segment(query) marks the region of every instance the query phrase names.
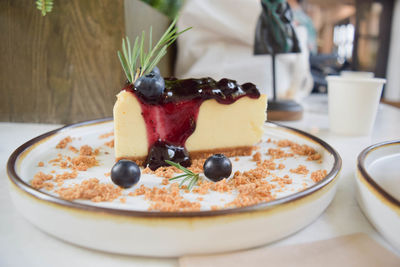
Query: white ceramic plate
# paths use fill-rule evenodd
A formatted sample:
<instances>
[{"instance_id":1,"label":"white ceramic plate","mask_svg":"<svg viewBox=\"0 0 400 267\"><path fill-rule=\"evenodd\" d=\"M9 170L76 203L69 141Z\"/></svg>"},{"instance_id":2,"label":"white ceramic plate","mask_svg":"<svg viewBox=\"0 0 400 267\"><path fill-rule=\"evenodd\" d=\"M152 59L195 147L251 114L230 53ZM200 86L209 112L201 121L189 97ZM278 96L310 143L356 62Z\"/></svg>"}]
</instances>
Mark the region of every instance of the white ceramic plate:
<instances>
[{"instance_id":1,"label":"white ceramic plate","mask_svg":"<svg viewBox=\"0 0 400 267\"><path fill-rule=\"evenodd\" d=\"M385 142L371 146L362 151L358 157L357 172L356 178L357 182L357 199L360 206L366 216L375 227L396 249L400 251L400 140Z\"/></svg>"},{"instance_id":2,"label":"white ceramic plate","mask_svg":"<svg viewBox=\"0 0 400 267\"><path fill-rule=\"evenodd\" d=\"M160 186L161 178L150 174L143 174L139 183L130 189L124 190L123 195L126 199L126 204L119 201L97 203L86 200L67 201L58 197L54 191L38 190L31 187L30 182L36 172L48 173L53 170L60 174L66 170L52 166L48 161L56 157L60 150L55 148L56 144L67 135L73 137L72 145L78 148L86 144L96 148L100 148L99 165L79 174L77 178L67 181L64 185L76 183L94 177L105 183L112 183L107 175L114 163L113 150L103 144L113 138L99 140L99 136L112 131L113 125L110 118L71 125L42 135L29 141L17 149L10 157L7 168L10 181L10 191L17 210L29 221L46 232L68 242L82 246L115 253L138 255L171 257L192 254L214 253L249 248L272 242L294 233L309 224L321 214L333 199L336 189L336 180L341 167L341 159L337 152L322 140L303 132L271 123L266 123L263 141L258 147L264 159L268 159L265 152L275 144L266 142L270 138L274 140L288 139L300 144L306 144L317 150L323 156L321 161L307 161L305 156L274 160L285 165L285 169L272 171L280 177L288 174L294 182L280 192L279 187L275 189L276 200L242 208L211 210L212 205L222 206L233 199L234 194L212 192L204 196L201 210L193 212L170 212L148 211L149 203L141 196L127 196L141 184L149 187ZM244 171L256 167L250 157L240 157L239 162L232 159L233 172L237 170ZM310 173L322 169L327 170L327 177L316 183L310 179ZM301 163L311 172L307 175L293 174L288 170L297 168ZM196 197L194 193L182 193L186 199L193 201ZM38 167L38 161L44 162L46 166ZM63 154L74 153L64 148Z\"/></svg>"}]
</instances>

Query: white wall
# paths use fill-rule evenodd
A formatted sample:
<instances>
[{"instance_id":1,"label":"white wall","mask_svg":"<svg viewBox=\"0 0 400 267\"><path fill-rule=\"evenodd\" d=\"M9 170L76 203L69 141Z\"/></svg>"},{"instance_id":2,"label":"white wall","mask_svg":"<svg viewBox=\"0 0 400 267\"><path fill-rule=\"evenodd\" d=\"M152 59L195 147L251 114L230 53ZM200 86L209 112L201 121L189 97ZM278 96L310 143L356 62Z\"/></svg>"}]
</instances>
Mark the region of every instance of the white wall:
<instances>
[{"instance_id":1,"label":"white wall","mask_svg":"<svg viewBox=\"0 0 400 267\"><path fill-rule=\"evenodd\" d=\"M391 41L390 45L388 65L387 74L387 83L384 96L385 99L393 101L400 101L400 0L396 0L394 9L392 22Z\"/></svg>"}]
</instances>

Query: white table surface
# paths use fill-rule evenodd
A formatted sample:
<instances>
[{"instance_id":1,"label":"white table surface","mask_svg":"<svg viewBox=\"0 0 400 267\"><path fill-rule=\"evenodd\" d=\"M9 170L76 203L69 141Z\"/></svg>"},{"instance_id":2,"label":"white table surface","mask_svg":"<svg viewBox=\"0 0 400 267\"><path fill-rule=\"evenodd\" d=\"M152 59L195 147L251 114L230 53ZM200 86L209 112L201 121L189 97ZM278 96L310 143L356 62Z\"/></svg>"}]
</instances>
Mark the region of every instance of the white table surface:
<instances>
[{"instance_id":1,"label":"white table surface","mask_svg":"<svg viewBox=\"0 0 400 267\"><path fill-rule=\"evenodd\" d=\"M9 195L6 171L6 163L9 156L17 147L33 137L61 126L55 125L0 122L0 266L75 266L94 266L98 267L113 266L178 266L178 259L162 259L142 257L124 256L99 252L79 247L65 243L42 232L28 222L15 211ZM355 199L355 184L354 175L357 155L366 147L377 142L400 139L400 109L380 104L373 132L369 137L354 137L338 136L329 132L327 109L327 99L319 96L306 98L304 118L300 121L294 122L284 122L283 124L306 131L323 139L336 149L342 157L343 165L336 195L330 206L317 220L294 235L268 246L282 246L302 243L325 239L358 232L366 233L389 249L393 250L374 229L364 216L359 208ZM399 255L398 251L393 251Z\"/></svg>"}]
</instances>

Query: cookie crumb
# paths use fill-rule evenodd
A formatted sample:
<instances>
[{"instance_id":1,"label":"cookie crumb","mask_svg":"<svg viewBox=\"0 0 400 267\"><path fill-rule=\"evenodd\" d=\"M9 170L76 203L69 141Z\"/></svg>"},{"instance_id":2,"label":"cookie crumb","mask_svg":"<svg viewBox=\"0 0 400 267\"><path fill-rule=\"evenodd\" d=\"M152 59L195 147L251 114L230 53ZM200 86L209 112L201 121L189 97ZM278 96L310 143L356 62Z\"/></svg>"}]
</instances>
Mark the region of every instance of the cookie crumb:
<instances>
[{"instance_id":1,"label":"cookie crumb","mask_svg":"<svg viewBox=\"0 0 400 267\"><path fill-rule=\"evenodd\" d=\"M307 160L311 160L312 161L321 159L321 155L313 148L305 144L301 145L289 140L285 139L284 140L280 140L277 142L277 146L282 147L290 147L291 150L294 154L302 156L307 156Z\"/></svg>"},{"instance_id":2,"label":"cookie crumb","mask_svg":"<svg viewBox=\"0 0 400 267\"><path fill-rule=\"evenodd\" d=\"M200 173L204 171L203 169L204 163L206 159L195 159L191 161L193 162L192 163L191 165L188 169L193 172L196 173Z\"/></svg>"},{"instance_id":3,"label":"cookie crumb","mask_svg":"<svg viewBox=\"0 0 400 267\"><path fill-rule=\"evenodd\" d=\"M301 174L305 175L309 173L309 170L305 167L307 166L301 165L300 165L295 169L290 169L290 172L293 173L297 174Z\"/></svg>"},{"instance_id":4,"label":"cookie crumb","mask_svg":"<svg viewBox=\"0 0 400 267\"><path fill-rule=\"evenodd\" d=\"M319 162L322 156L320 155L322 154L316 153L313 154L309 156L308 156L307 160L312 161L316 161L318 160Z\"/></svg>"},{"instance_id":5,"label":"cookie crumb","mask_svg":"<svg viewBox=\"0 0 400 267\"><path fill-rule=\"evenodd\" d=\"M81 146L81 147L79 151L79 154L82 156L92 156L93 154L93 150L90 146L86 145L85 145Z\"/></svg>"},{"instance_id":6,"label":"cookie crumb","mask_svg":"<svg viewBox=\"0 0 400 267\"><path fill-rule=\"evenodd\" d=\"M175 175L175 173L179 173L183 171L181 171L175 167L172 166L168 167L161 167L154 171L154 174L157 176L167 178L169 179L174 177Z\"/></svg>"},{"instance_id":7,"label":"cookie crumb","mask_svg":"<svg viewBox=\"0 0 400 267\"><path fill-rule=\"evenodd\" d=\"M271 156L271 159L276 159L292 157L295 155L292 153L286 153L285 151L278 148L277 149L271 148L269 148L267 154L267 155Z\"/></svg>"},{"instance_id":8,"label":"cookie crumb","mask_svg":"<svg viewBox=\"0 0 400 267\"><path fill-rule=\"evenodd\" d=\"M114 148L114 139L110 141L103 144L111 148Z\"/></svg>"},{"instance_id":9,"label":"cookie crumb","mask_svg":"<svg viewBox=\"0 0 400 267\"><path fill-rule=\"evenodd\" d=\"M44 187L48 187L49 186L45 184L45 180L46 181L53 179L53 175L49 174L46 174L42 172L39 172L35 174L34 177L31 182L32 187L36 189L40 189Z\"/></svg>"},{"instance_id":10,"label":"cookie crumb","mask_svg":"<svg viewBox=\"0 0 400 267\"><path fill-rule=\"evenodd\" d=\"M262 153L258 152L254 154L252 158L252 160L257 162L261 161L261 154Z\"/></svg>"},{"instance_id":11,"label":"cookie crumb","mask_svg":"<svg viewBox=\"0 0 400 267\"><path fill-rule=\"evenodd\" d=\"M276 163L274 161L270 160L265 160L262 162L257 162L257 166L263 169L270 170L275 170L276 168Z\"/></svg>"},{"instance_id":12,"label":"cookie crumb","mask_svg":"<svg viewBox=\"0 0 400 267\"><path fill-rule=\"evenodd\" d=\"M142 185L139 189L134 191L141 191L145 197L145 199L149 200L150 202L149 210L155 210L167 212L186 211L199 211L201 206L200 202L192 202L184 199L180 193L179 185L177 183L173 183L169 188L159 188L157 187L149 188Z\"/></svg>"},{"instance_id":13,"label":"cookie crumb","mask_svg":"<svg viewBox=\"0 0 400 267\"><path fill-rule=\"evenodd\" d=\"M327 171L325 170L318 170L316 171L311 173L311 177L310 177L313 181L317 183L318 182L325 178L327 174Z\"/></svg>"},{"instance_id":14,"label":"cookie crumb","mask_svg":"<svg viewBox=\"0 0 400 267\"><path fill-rule=\"evenodd\" d=\"M56 146L57 149L64 149L71 141L72 143L72 138L69 136L66 137L59 142Z\"/></svg>"},{"instance_id":15,"label":"cookie crumb","mask_svg":"<svg viewBox=\"0 0 400 267\"><path fill-rule=\"evenodd\" d=\"M99 139L103 139L107 138L111 136L114 136L114 132L112 131L113 132L106 133L99 136Z\"/></svg>"},{"instance_id":16,"label":"cookie crumb","mask_svg":"<svg viewBox=\"0 0 400 267\"><path fill-rule=\"evenodd\" d=\"M153 174L154 172L148 167L147 167L143 169L142 172L144 174Z\"/></svg>"},{"instance_id":17,"label":"cookie crumb","mask_svg":"<svg viewBox=\"0 0 400 267\"><path fill-rule=\"evenodd\" d=\"M82 199L90 200L94 202L111 201L115 200L122 195L122 188L115 186L111 184L106 184L100 183L97 178L92 178L87 180L86 180L79 184L76 184L70 187L66 187L58 189L55 193L58 193L60 197L67 200Z\"/></svg>"},{"instance_id":18,"label":"cookie crumb","mask_svg":"<svg viewBox=\"0 0 400 267\"><path fill-rule=\"evenodd\" d=\"M282 177L284 178L278 177L276 177L271 180L271 181L278 182L278 183L281 187L285 187L286 184L292 184L292 179L289 178L289 176L285 177Z\"/></svg>"},{"instance_id":19,"label":"cookie crumb","mask_svg":"<svg viewBox=\"0 0 400 267\"><path fill-rule=\"evenodd\" d=\"M72 171L74 172L65 172L62 174L60 174L56 175L55 180L55 182L59 183L65 181L63 180L72 179L76 178L78 174L76 170Z\"/></svg>"},{"instance_id":20,"label":"cookie crumb","mask_svg":"<svg viewBox=\"0 0 400 267\"><path fill-rule=\"evenodd\" d=\"M302 183L303 188L300 190L303 190L307 188L307 183L305 182Z\"/></svg>"},{"instance_id":21,"label":"cookie crumb","mask_svg":"<svg viewBox=\"0 0 400 267\"><path fill-rule=\"evenodd\" d=\"M72 158L72 168L75 170L83 171L87 171L87 169L96 166L98 166L98 163L95 157L96 156L81 156L83 155Z\"/></svg>"},{"instance_id":22,"label":"cookie crumb","mask_svg":"<svg viewBox=\"0 0 400 267\"><path fill-rule=\"evenodd\" d=\"M43 186L45 190L50 191L54 189L54 184L49 182L45 182L44 184L43 182Z\"/></svg>"},{"instance_id":23,"label":"cookie crumb","mask_svg":"<svg viewBox=\"0 0 400 267\"><path fill-rule=\"evenodd\" d=\"M80 151L78 149L73 146L69 146L69 150L75 153L78 153Z\"/></svg>"}]
</instances>

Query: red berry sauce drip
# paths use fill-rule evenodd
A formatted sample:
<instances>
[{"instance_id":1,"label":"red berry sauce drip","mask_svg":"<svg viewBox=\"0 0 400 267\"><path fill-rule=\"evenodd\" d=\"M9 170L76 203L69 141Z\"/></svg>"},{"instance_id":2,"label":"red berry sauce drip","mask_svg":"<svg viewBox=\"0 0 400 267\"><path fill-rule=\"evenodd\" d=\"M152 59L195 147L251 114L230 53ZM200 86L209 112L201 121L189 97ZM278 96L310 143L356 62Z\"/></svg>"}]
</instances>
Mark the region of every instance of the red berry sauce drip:
<instances>
[{"instance_id":1,"label":"red berry sauce drip","mask_svg":"<svg viewBox=\"0 0 400 267\"><path fill-rule=\"evenodd\" d=\"M178 80L174 78L165 79L165 88L163 93L157 101L151 100L147 100L133 85L129 85L124 89L133 93L141 105L143 116L146 124L149 148L149 153L146 163L153 171L159 167L169 165L164 161L167 159L178 163L186 167L191 165L189 155L185 148L185 143L188 137L194 132L200 105L207 99L214 99L223 104L231 104L243 96L248 96L252 98L257 98L261 95L255 85L248 83L239 86L235 81L227 79L223 79L217 82L211 78Z\"/></svg>"},{"instance_id":2,"label":"red berry sauce drip","mask_svg":"<svg viewBox=\"0 0 400 267\"><path fill-rule=\"evenodd\" d=\"M183 147L187 139L194 131L196 126L196 122L200 104L202 103L201 99L194 99L192 100L166 103L158 105L150 105L140 100L142 110L142 114L146 123L149 148L158 140L162 140L174 145Z\"/></svg>"}]
</instances>

